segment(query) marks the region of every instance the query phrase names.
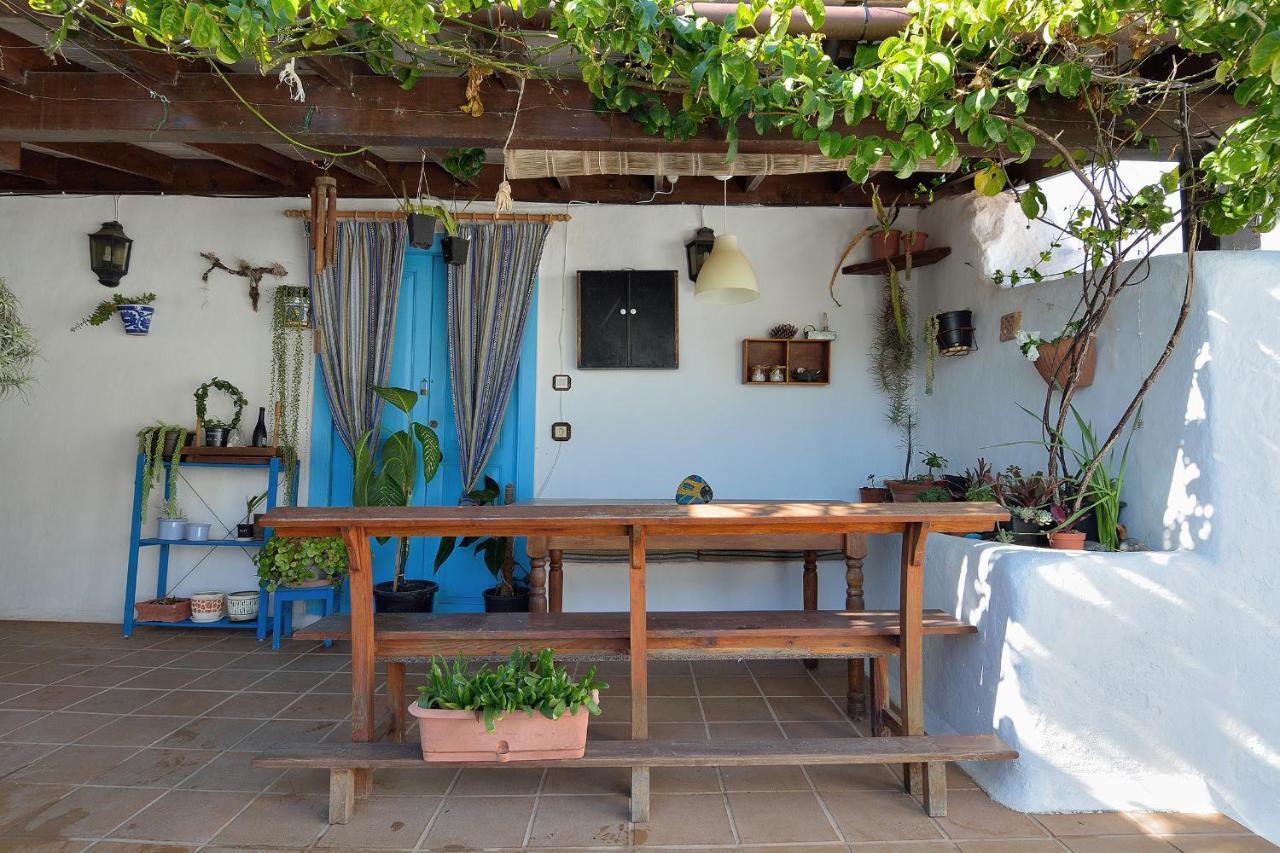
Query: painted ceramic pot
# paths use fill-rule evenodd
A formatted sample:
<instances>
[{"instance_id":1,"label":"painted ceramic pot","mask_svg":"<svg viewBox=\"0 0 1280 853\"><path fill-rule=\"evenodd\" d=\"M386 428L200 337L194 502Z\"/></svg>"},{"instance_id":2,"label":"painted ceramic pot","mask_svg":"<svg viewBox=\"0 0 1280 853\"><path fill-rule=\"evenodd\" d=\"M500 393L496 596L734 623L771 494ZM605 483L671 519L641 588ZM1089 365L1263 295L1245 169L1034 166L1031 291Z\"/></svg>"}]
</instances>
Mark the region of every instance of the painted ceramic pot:
<instances>
[{"instance_id":1,"label":"painted ceramic pot","mask_svg":"<svg viewBox=\"0 0 1280 853\"><path fill-rule=\"evenodd\" d=\"M229 593L226 597L227 617L232 622L249 621L257 618L259 611L259 593L256 589Z\"/></svg>"},{"instance_id":2,"label":"painted ceramic pot","mask_svg":"<svg viewBox=\"0 0 1280 853\"><path fill-rule=\"evenodd\" d=\"M178 519L158 519L158 527L157 538L161 540L170 541L178 541L182 540L186 532L187 520L180 518Z\"/></svg>"},{"instance_id":3,"label":"painted ceramic pot","mask_svg":"<svg viewBox=\"0 0 1280 853\"><path fill-rule=\"evenodd\" d=\"M202 522L188 522L185 526L185 538L189 541L208 541L211 524Z\"/></svg>"},{"instance_id":4,"label":"painted ceramic pot","mask_svg":"<svg viewBox=\"0 0 1280 853\"><path fill-rule=\"evenodd\" d=\"M133 335L148 335L155 309L149 305L131 305L121 305L117 307L117 313L120 318L126 334Z\"/></svg>"},{"instance_id":5,"label":"painted ceramic pot","mask_svg":"<svg viewBox=\"0 0 1280 853\"><path fill-rule=\"evenodd\" d=\"M221 592L203 592L191 594L191 607L192 611L191 620L195 622L215 622L224 618L226 614L226 595Z\"/></svg>"},{"instance_id":6,"label":"painted ceramic pot","mask_svg":"<svg viewBox=\"0 0 1280 853\"><path fill-rule=\"evenodd\" d=\"M423 759L430 762L491 762L504 763L509 761L581 758L584 754L590 713L583 707L577 714L565 714L555 721L538 714L510 713L496 721L494 733L487 732L482 712L423 709L414 701L407 710L418 719Z\"/></svg>"}]
</instances>

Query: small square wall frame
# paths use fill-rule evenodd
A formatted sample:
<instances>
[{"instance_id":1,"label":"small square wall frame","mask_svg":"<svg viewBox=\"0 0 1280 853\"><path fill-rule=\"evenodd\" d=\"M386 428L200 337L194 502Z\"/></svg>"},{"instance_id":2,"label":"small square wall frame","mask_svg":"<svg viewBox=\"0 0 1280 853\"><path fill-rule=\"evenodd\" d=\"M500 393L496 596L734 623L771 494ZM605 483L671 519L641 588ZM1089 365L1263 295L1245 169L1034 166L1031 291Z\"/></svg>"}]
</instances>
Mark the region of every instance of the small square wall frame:
<instances>
[{"instance_id":1,"label":"small square wall frame","mask_svg":"<svg viewBox=\"0 0 1280 853\"><path fill-rule=\"evenodd\" d=\"M824 386L830 383L831 357L831 340L794 339L743 339L742 383L750 385L785 385ZM767 378L771 367L781 366L785 368L784 382L752 381L752 370L757 366L763 366ZM800 375L816 372L822 377L820 381L808 381L796 378Z\"/></svg>"}]
</instances>

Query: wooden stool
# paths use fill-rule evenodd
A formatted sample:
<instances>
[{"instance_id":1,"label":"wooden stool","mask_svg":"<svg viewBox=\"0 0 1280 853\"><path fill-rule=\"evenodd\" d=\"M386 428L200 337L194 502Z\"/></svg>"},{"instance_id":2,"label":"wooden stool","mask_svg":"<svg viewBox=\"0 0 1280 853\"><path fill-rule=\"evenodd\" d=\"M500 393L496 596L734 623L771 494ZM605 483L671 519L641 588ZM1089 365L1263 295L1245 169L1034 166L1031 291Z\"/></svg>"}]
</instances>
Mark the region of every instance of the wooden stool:
<instances>
[{"instance_id":1,"label":"wooden stool","mask_svg":"<svg viewBox=\"0 0 1280 853\"><path fill-rule=\"evenodd\" d=\"M322 616L335 615L339 610L337 586L329 584L322 587L301 588L293 587L280 587L275 591L272 602L272 618L273 626L272 647L279 650L282 637L292 635L292 601L320 601ZM324 646L331 647L334 642L330 639L325 639Z\"/></svg>"}]
</instances>

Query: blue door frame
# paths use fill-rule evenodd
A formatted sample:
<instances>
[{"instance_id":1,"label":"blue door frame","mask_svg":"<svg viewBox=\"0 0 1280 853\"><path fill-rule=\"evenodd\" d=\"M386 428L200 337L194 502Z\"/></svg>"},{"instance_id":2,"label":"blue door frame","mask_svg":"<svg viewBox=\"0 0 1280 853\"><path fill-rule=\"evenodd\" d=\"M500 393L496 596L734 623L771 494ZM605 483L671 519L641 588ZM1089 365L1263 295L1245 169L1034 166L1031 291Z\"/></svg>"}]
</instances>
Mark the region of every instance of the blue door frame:
<instances>
[{"instance_id":1,"label":"blue door frame","mask_svg":"<svg viewBox=\"0 0 1280 853\"><path fill-rule=\"evenodd\" d=\"M397 314L390 384L425 393L414 413L415 420L432 424L439 437L444 458L436 478L424 488L420 471L415 505L455 505L462 494L446 337L447 271L437 242L430 250L408 248ZM502 485L514 484L517 501L528 501L533 495L535 405L536 401L537 287L522 347L516 381L498 443L485 471ZM308 501L311 506L350 505L353 460L334 429L323 377L317 358L312 423ZM437 575L431 572L438 538L414 538L406 573L410 579L434 579L442 586L435 599L437 611L483 610L481 591L494 583L481 561L468 551L457 550ZM380 546L373 542L375 583L392 579L394 542ZM404 428L406 418L392 407L385 407L383 431ZM516 543L516 556L525 554L523 539Z\"/></svg>"}]
</instances>

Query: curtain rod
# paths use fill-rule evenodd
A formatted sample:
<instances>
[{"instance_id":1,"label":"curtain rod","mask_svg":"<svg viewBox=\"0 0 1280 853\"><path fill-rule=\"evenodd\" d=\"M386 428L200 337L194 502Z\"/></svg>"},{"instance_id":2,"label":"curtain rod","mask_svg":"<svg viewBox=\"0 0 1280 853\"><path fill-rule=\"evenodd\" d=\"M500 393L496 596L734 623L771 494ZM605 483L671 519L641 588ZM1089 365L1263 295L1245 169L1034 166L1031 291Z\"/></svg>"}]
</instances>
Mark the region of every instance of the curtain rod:
<instances>
[{"instance_id":1,"label":"curtain rod","mask_svg":"<svg viewBox=\"0 0 1280 853\"><path fill-rule=\"evenodd\" d=\"M522 214L464 213L453 214L455 219L461 221L515 221L552 222L568 221L572 218L567 214L560 213L538 214ZM405 218L406 214L400 211L356 211L349 210L345 211L337 211L336 216L341 219L361 219L388 220ZM288 209L283 212L287 217L310 219L310 211L302 209Z\"/></svg>"}]
</instances>

